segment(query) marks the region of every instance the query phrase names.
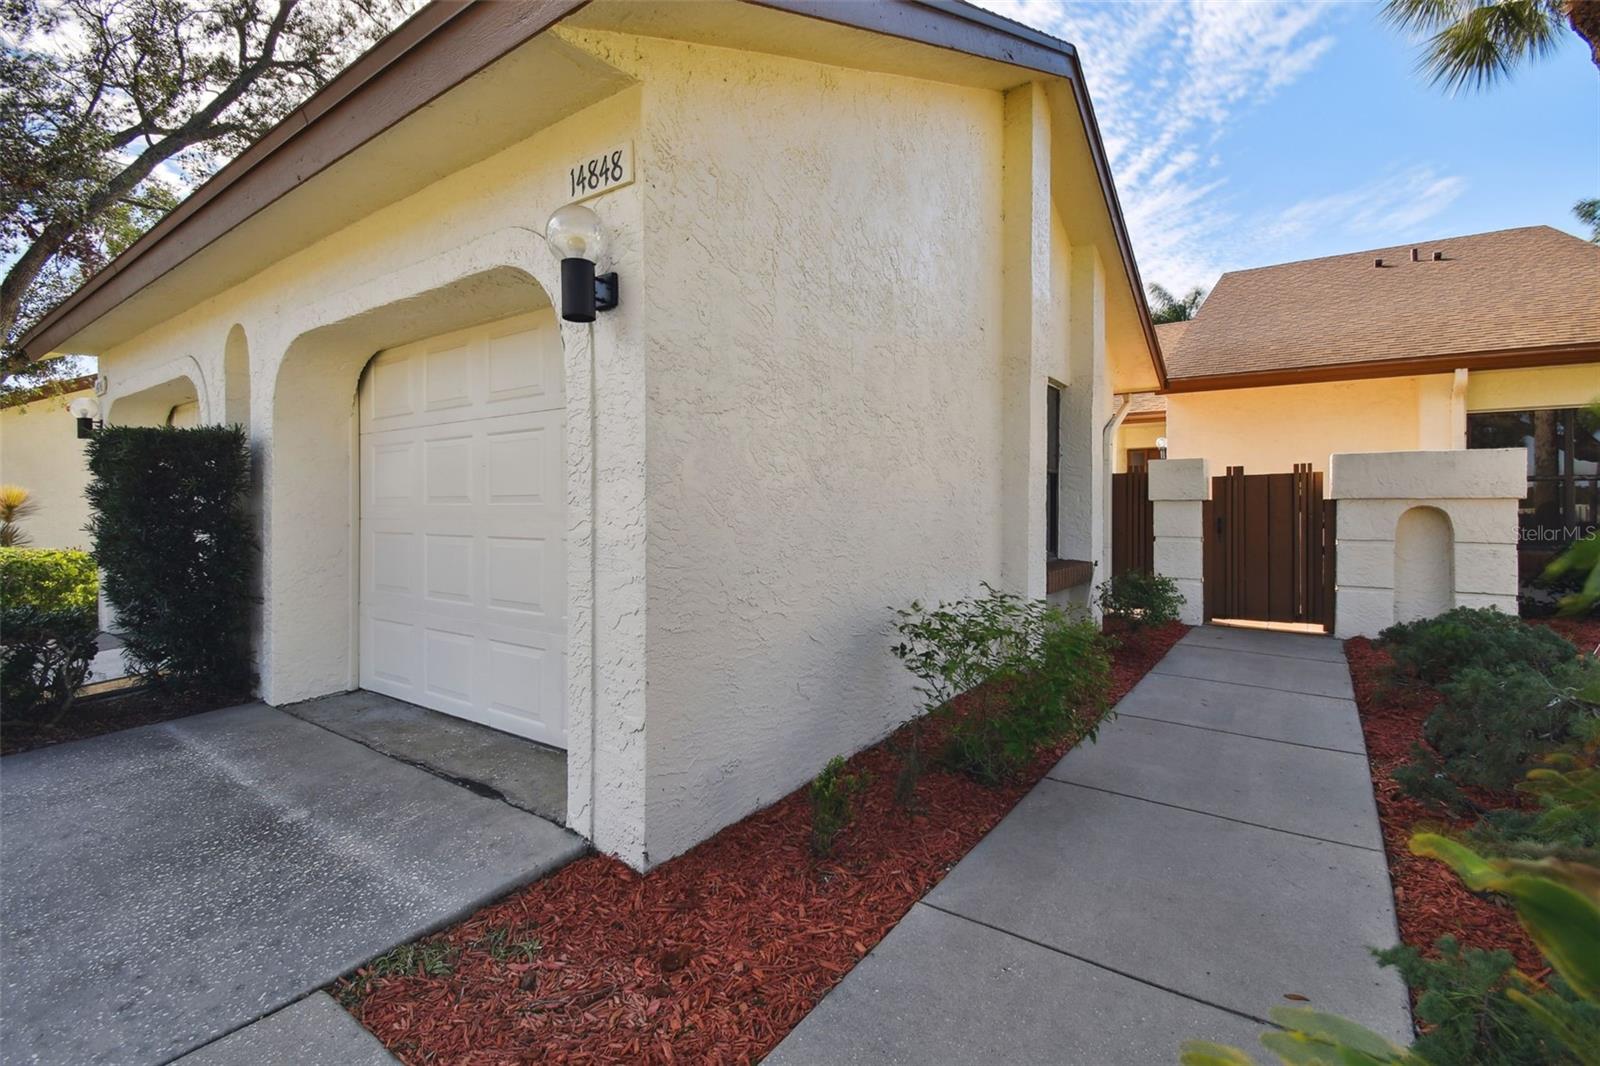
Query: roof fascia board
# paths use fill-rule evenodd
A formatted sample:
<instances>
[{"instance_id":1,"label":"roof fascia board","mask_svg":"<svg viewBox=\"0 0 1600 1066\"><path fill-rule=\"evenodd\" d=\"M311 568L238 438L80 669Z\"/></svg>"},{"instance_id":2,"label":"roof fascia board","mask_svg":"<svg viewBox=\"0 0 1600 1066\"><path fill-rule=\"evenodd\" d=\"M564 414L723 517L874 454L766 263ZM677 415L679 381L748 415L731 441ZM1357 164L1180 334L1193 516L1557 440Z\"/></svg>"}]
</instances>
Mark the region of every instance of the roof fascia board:
<instances>
[{"instance_id":1,"label":"roof fascia board","mask_svg":"<svg viewBox=\"0 0 1600 1066\"><path fill-rule=\"evenodd\" d=\"M1172 379L1161 392L1171 394L1448 373L1457 369L1480 370L1512 369L1600 362L1600 343L1510 349L1354 363Z\"/></svg>"}]
</instances>

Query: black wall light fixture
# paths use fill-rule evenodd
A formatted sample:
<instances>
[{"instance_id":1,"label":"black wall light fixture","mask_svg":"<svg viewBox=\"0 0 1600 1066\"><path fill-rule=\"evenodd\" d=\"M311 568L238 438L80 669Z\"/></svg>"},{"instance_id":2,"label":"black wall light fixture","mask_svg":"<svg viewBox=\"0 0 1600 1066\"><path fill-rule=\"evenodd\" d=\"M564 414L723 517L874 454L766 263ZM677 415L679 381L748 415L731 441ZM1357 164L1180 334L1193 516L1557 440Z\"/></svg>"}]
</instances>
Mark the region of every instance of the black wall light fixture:
<instances>
[{"instance_id":1,"label":"black wall light fixture","mask_svg":"<svg viewBox=\"0 0 1600 1066\"><path fill-rule=\"evenodd\" d=\"M618 306L619 296L618 276L615 272L596 275L596 267L604 248L604 236L599 218L593 210L580 204L571 204L557 210L549 219L546 229L546 239L552 250L561 260L561 316L564 321L588 323L595 321L597 311L612 310Z\"/></svg>"},{"instance_id":2,"label":"black wall light fixture","mask_svg":"<svg viewBox=\"0 0 1600 1066\"><path fill-rule=\"evenodd\" d=\"M69 403L69 412L75 419L78 439L89 439L104 425L100 417L99 402L86 397L80 397Z\"/></svg>"}]
</instances>

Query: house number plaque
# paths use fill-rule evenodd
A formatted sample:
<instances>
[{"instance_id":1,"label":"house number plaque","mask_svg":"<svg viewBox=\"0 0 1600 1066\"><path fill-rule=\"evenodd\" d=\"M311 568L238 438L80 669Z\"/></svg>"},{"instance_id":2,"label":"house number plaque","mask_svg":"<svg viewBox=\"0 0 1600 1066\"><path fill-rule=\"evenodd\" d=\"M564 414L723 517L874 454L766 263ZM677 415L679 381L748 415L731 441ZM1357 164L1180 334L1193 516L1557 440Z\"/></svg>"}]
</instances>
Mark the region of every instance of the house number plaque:
<instances>
[{"instance_id":1,"label":"house number plaque","mask_svg":"<svg viewBox=\"0 0 1600 1066\"><path fill-rule=\"evenodd\" d=\"M581 160L569 168L569 190L570 202L578 202L631 183L634 179L631 143L625 143Z\"/></svg>"}]
</instances>

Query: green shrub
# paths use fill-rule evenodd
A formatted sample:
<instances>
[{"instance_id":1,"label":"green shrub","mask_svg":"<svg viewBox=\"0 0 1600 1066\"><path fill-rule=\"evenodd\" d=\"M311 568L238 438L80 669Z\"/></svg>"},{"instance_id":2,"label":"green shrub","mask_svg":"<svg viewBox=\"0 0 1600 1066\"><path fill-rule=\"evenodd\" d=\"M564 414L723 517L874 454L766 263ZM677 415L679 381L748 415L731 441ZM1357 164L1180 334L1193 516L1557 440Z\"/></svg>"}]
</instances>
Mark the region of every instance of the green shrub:
<instances>
[{"instance_id":1,"label":"green shrub","mask_svg":"<svg viewBox=\"0 0 1600 1066\"><path fill-rule=\"evenodd\" d=\"M942 761L988 786L1005 782L1026 766L1040 747L1079 730L1091 735L1109 690L1110 664L1104 640L1088 620L1073 620L1056 607L988 588L986 596L927 608L919 604L899 613L902 642L892 650L919 679L927 712L952 715ZM951 699L969 693L959 714L951 708Z\"/></svg>"},{"instance_id":2,"label":"green shrub","mask_svg":"<svg viewBox=\"0 0 1600 1066\"><path fill-rule=\"evenodd\" d=\"M49 611L79 611L94 617L97 612L98 577L94 559L83 551L0 547L0 603L9 606L30 606Z\"/></svg>"},{"instance_id":3,"label":"green shrub","mask_svg":"<svg viewBox=\"0 0 1600 1066\"><path fill-rule=\"evenodd\" d=\"M244 691L253 680L247 640L256 550L245 500L249 483L249 454L244 432L240 427L155 428L109 427L96 434L87 447L91 480L86 492L94 512L90 525L96 557L103 570L106 597L115 610L130 669L143 677L219 692Z\"/></svg>"},{"instance_id":4,"label":"green shrub","mask_svg":"<svg viewBox=\"0 0 1600 1066\"><path fill-rule=\"evenodd\" d=\"M1521 667L1547 672L1576 655L1575 647L1545 626L1529 626L1515 617L1490 608L1456 608L1434 618L1390 627L1379 635L1393 658L1397 678L1435 685L1448 680L1469 665L1493 674L1504 674Z\"/></svg>"},{"instance_id":5,"label":"green shrub","mask_svg":"<svg viewBox=\"0 0 1600 1066\"><path fill-rule=\"evenodd\" d=\"M1506 994L1514 984L1512 955L1507 951L1464 950L1451 936L1437 941L1438 956L1430 959L1413 947L1402 946L1374 953L1382 965L1396 968L1408 987L1417 994L1415 1014L1425 1030L1410 1050L1428 1062L1480 1066L1534 1066L1572 1061L1533 1015ZM1577 1003L1562 985L1559 994L1600 1021L1600 1009Z\"/></svg>"},{"instance_id":6,"label":"green shrub","mask_svg":"<svg viewBox=\"0 0 1600 1066\"><path fill-rule=\"evenodd\" d=\"M8 719L54 712L58 717L70 708L76 691L82 686L97 648L97 629L93 614L76 609L47 610L27 604L7 603L0 610L0 708Z\"/></svg>"},{"instance_id":7,"label":"green shrub","mask_svg":"<svg viewBox=\"0 0 1600 1066\"><path fill-rule=\"evenodd\" d=\"M845 758L836 755L812 781L810 790L813 818L811 845L813 852L820 856L831 852L838 835L854 819L854 810L857 797L870 783L870 775L847 773Z\"/></svg>"},{"instance_id":8,"label":"green shrub","mask_svg":"<svg viewBox=\"0 0 1600 1066\"><path fill-rule=\"evenodd\" d=\"M1440 688L1444 698L1423 724L1423 735L1442 760L1444 772L1457 784L1500 790L1512 788L1539 758L1568 743L1578 722L1593 710L1578 694L1600 674L1596 661L1587 657L1560 664L1548 675L1523 666L1498 674L1478 666L1465 667Z\"/></svg>"},{"instance_id":9,"label":"green shrub","mask_svg":"<svg viewBox=\"0 0 1600 1066\"><path fill-rule=\"evenodd\" d=\"M1185 599L1172 579L1163 575L1131 570L1117 575L1100 586L1097 595L1098 605L1105 616L1135 627L1153 626L1178 621Z\"/></svg>"}]
</instances>

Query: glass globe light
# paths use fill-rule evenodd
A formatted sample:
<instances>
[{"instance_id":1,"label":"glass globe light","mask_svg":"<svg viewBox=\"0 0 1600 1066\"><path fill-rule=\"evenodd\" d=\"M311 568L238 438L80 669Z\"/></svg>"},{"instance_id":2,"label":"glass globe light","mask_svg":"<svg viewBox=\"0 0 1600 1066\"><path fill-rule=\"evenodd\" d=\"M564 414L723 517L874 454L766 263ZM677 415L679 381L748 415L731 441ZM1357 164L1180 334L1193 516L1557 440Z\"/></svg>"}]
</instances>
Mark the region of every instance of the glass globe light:
<instances>
[{"instance_id":1,"label":"glass globe light","mask_svg":"<svg viewBox=\"0 0 1600 1066\"><path fill-rule=\"evenodd\" d=\"M600 218L591 208L578 204L571 204L554 211L547 223L545 237L554 254L561 259L583 259L596 264L604 249L604 238Z\"/></svg>"}]
</instances>

